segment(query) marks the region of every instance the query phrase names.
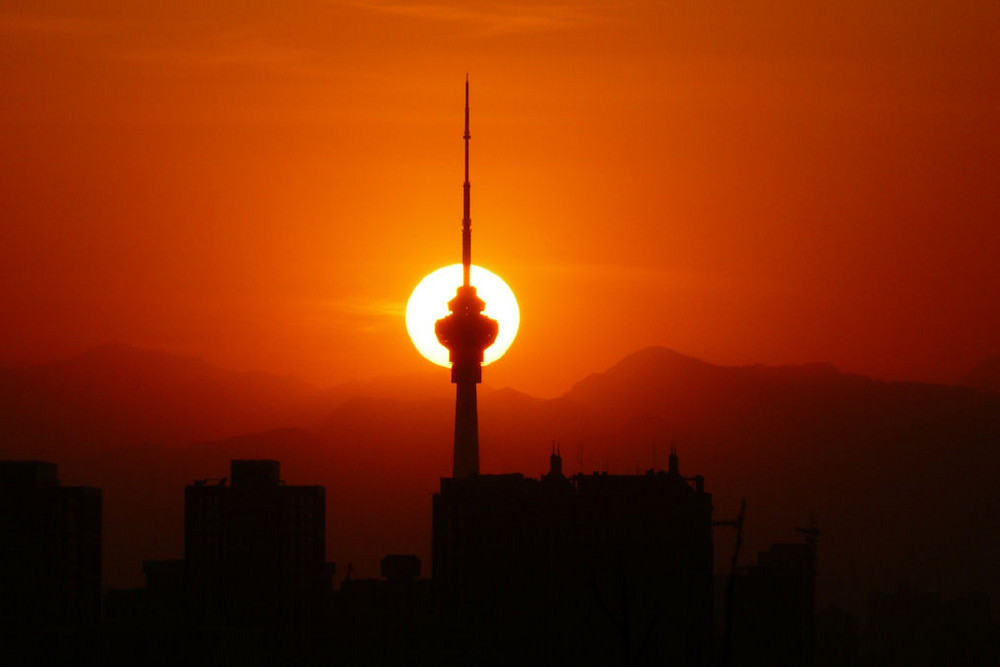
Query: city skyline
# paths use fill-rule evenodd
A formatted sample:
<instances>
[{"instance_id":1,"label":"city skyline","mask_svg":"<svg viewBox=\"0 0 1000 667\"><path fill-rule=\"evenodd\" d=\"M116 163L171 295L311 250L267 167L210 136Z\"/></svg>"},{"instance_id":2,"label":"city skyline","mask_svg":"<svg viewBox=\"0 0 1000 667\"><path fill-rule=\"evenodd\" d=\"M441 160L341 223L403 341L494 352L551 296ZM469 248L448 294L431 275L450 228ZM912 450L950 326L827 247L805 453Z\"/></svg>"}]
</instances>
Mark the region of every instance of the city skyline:
<instances>
[{"instance_id":1,"label":"city skyline","mask_svg":"<svg viewBox=\"0 0 1000 667\"><path fill-rule=\"evenodd\" d=\"M994 478L1000 459L1000 128L999 5L982 0L804 6L753 0L735 6L607 0L405 3L389 0L220 3L16 3L0 12L6 103L0 107L0 480L4 658L27 664L398 664L849 665L992 664L1000 653L992 602L1000 596L1000 491ZM405 300L445 267L464 275L421 326L451 367L422 347ZM470 173L470 74L475 87L475 159ZM464 77L464 134L457 123Z\"/></svg>"}]
</instances>

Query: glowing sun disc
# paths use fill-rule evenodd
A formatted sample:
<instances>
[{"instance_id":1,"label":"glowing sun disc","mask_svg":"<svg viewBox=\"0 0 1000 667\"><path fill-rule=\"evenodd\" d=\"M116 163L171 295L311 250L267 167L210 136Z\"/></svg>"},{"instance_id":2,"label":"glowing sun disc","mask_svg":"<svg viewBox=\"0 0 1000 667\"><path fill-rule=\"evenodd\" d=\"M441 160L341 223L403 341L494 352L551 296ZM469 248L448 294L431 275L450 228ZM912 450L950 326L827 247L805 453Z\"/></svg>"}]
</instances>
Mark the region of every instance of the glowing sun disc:
<instances>
[{"instance_id":1,"label":"glowing sun disc","mask_svg":"<svg viewBox=\"0 0 1000 667\"><path fill-rule=\"evenodd\" d=\"M422 356L439 366L450 367L448 352L437 340L434 329L435 322L449 314L447 302L455 296L456 290L462 283L462 264L455 264L437 270L425 277L416 287L410 297L406 307L405 317L408 334ZM503 356L514 340L519 326L519 307L511 289L500 277L481 267L472 264L470 274L470 281L486 304L484 314L498 321L498 333L495 343L485 350L484 366Z\"/></svg>"}]
</instances>

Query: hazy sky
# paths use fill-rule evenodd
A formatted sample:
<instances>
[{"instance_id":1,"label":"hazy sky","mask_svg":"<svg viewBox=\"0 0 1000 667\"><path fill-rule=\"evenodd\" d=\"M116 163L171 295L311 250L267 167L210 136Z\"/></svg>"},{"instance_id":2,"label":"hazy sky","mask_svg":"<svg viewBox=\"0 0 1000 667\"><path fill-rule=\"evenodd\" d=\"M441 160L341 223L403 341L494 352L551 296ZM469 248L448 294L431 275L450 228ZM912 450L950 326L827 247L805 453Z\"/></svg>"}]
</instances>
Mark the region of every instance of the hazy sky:
<instances>
[{"instance_id":1,"label":"hazy sky","mask_svg":"<svg viewBox=\"0 0 1000 667\"><path fill-rule=\"evenodd\" d=\"M1000 347L1000 5L995 1L822 2L398 2L5 2L0 13L0 310L0 365L43 361L110 340L201 356L221 365L294 374L320 383L429 368L408 341L401 315L407 296L424 274L460 259L462 93L466 71L472 82L473 260L506 278L520 299L523 325L507 357L486 370L486 382L550 396L640 347L658 343L717 363L830 361L842 369L892 379L953 380Z\"/></svg>"}]
</instances>

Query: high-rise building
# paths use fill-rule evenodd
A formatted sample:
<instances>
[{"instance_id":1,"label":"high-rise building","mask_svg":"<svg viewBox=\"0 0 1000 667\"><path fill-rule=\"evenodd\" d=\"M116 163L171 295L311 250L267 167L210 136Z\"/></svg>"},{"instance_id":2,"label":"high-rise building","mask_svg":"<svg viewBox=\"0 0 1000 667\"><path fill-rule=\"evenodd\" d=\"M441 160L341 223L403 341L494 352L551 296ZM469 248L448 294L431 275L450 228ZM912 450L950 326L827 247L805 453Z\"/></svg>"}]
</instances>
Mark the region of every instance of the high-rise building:
<instances>
[{"instance_id":1,"label":"high-rise building","mask_svg":"<svg viewBox=\"0 0 1000 667\"><path fill-rule=\"evenodd\" d=\"M101 522L102 498L100 489L89 487L68 487L59 485L56 464L34 461L0 461L0 625L65 626L89 625L99 622L101 603Z\"/></svg>"},{"instance_id":2,"label":"high-rise building","mask_svg":"<svg viewBox=\"0 0 1000 667\"><path fill-rule=\"evenodd\" d=\"M738 568L735 574L732 601L732 643L730 664L741 666L811 665L814 661L815 637L815 604L816 544L814 539L808 536L803 543L779 543L772 545L768 551L758 552L756 565Z\"/></svg>"},{"instance_id":3,"label":"high-rise building","mask_svg":"<svg viewBox=\"0 0 1000 667\"><path fill-rule=\"evenodd\" d=\"M521 646L535 657L556 652L564 658L578 653L582 664L610 664L628 656L629 664L671 664L702 665L711 663L713 598L712 502L701 477L685 478L680 474L676 453L671 456L669 470L636 475L579 474L567 479L561 472L561 456L553 451L549 473L536 480L513 474L441 479L441 490L433 499L433 580L437 596L454 622L505 659L514 659L511 646Z\"/></svg>"},{"instance_id":4,"label":"high-rise building","mask_svg":"<svg viewBox=\"0 0 1000 667\"><path fill-rule=\"evenodd\" d=\"M325 494L323 486L290 486L280 480L280 462L272 460L233 460L229 479L197 481L185 489L185 579L194 617L201 620L240 624L299 624L313 618L330 587L332 569L325 561Z\"/></svg>"}]
</instances>

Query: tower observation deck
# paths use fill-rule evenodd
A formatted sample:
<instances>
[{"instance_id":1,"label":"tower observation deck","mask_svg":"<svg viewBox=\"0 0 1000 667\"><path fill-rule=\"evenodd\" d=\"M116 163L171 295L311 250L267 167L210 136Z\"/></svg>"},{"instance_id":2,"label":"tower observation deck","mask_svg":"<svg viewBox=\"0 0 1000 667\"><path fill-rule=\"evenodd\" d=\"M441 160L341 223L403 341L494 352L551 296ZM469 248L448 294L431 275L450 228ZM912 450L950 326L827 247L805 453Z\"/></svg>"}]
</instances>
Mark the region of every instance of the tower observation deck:
<instances>
[{"instance_id":1,"label":"tower observation deck","mask_svg":"<svg viewBox=\"0 0 1000 667\"><path fill-rule=\"evenodd\" d=\"M476 385L481 382L484 351L496 341L499 323L484 314L485 303L477 294L476 288L470 284L471 252L470 184L469 177L469 84L467 79L465 89L465 131L463 136L465 149L465 178L463 187L462 253L463 265L463 284L457 289L455 297L448 303L450 314L435 323L435 333L439 342L449 351L449 360L452 366L451 380L456 386L456 409L454 441L453 477L458 478L479 475L479 458L477 396Z\"/></svg>"}]
</instances>

